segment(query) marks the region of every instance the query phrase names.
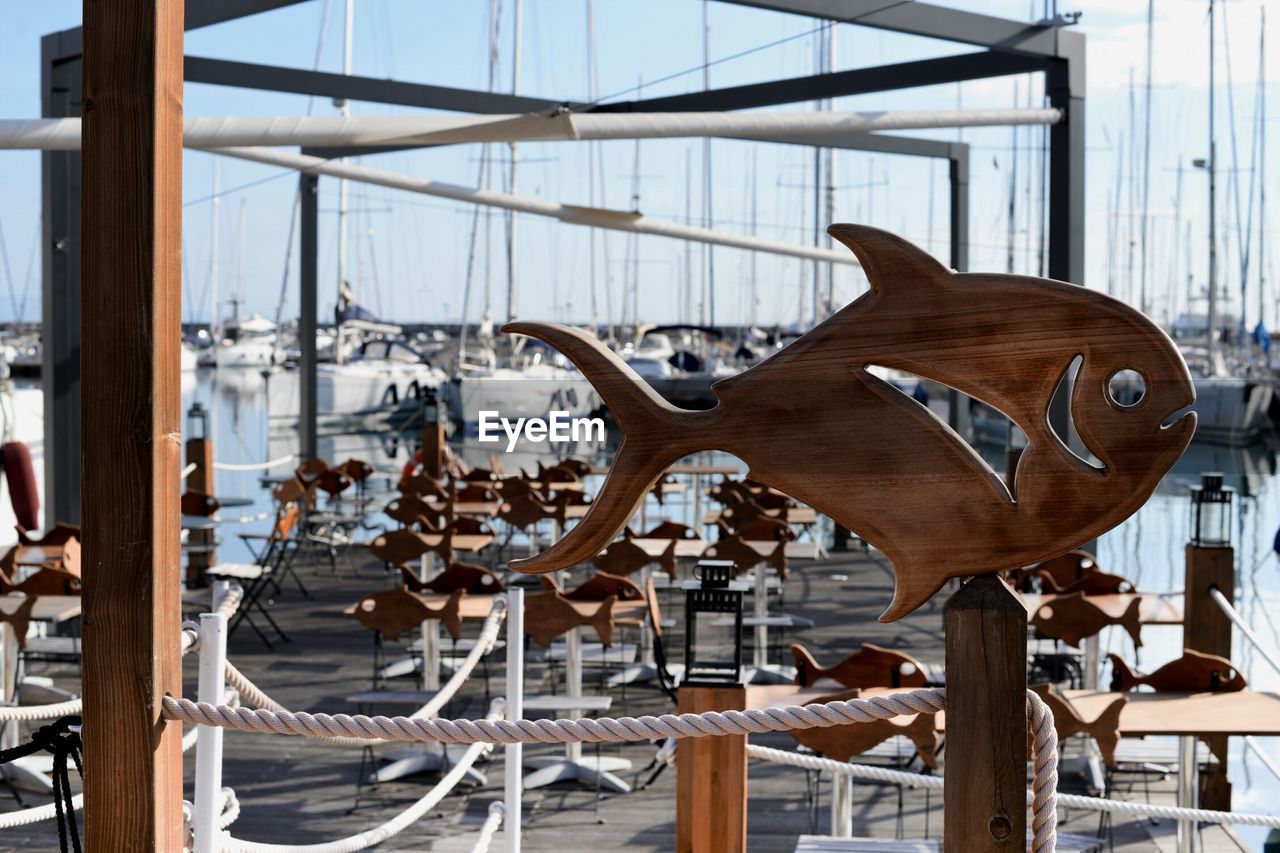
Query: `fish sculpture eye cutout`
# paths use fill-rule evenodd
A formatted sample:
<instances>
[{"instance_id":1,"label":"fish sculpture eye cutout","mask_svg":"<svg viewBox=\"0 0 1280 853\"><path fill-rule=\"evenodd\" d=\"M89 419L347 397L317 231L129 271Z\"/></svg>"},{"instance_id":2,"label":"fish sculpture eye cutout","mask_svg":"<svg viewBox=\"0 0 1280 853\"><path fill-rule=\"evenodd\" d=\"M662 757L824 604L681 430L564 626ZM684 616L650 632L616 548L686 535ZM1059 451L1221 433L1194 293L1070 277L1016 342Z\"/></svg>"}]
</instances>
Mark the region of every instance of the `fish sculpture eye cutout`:
<instances>
[{"instance_id":1,"label":"fish sculpture eye cutout","mask_svg":"<svg viewBox=\"0 0 1280 853\"><path fill-rule=\"evenodd\" d=\"M509 564L520 572L543 573L590 561L624 528L649 490L671 464L695 452L721 449L749 465L749 476L817 509L882 551L895 568L895 596L880 621L893 621L915 610L952 578L1023 567L1059 555L1112 529L1142 505L1188 445L1195 428L1193 384L1182 356L1167 335L1138 311L1101 293L1071 284L1026 276L954 273L908 241L873 227L838 224L827 231L858 256L872 289L789 345L746 371L713 384L718 406L705 412L680 409L668 403L590 333L556 324L516 321L503 330L540 339L565 354L595 386L623 432L623 441L601 491L580 523L546 552ZM868 370L875 366L904 371L962 392L1006 414L1028 438L1011 487L930 409ZM1098 465L1073 454L1049 424L1050 403L1075 359L1080 358L1069 403L1075 431ZM1125 369L1140 374L1144 390L1137 401L1113 399L1110 380Z\"/></svg>"}]
</instances>

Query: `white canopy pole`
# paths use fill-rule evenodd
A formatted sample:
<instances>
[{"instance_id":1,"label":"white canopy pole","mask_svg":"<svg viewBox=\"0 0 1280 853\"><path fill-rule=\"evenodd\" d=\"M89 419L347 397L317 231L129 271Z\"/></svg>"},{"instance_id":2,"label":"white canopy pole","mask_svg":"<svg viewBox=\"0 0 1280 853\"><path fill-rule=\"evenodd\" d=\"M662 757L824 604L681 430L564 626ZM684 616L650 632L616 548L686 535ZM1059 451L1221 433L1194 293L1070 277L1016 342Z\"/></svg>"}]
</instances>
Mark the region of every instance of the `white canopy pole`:
<instances>
[{"instance_id":1,"label":"white canopy pole","mask_svg":"<svg viewBox=\"0 0 1280 853\"><path fill-rule=\"evenodd\" d=\"M522 213L553 218L566 223L687 240L782 255L857 266L856 257L844 250L822 249L743 235L738 235L651 218L639 213L572 205L498 191L466 187L328 160L318 157L264 148L220 148L209 152L273 166L294 169L311 174L343 178L354 181L469 203L491 206Z\"/></svg>"},{"instance_id":2,"label":"white canopy pole","mask_svg":"<svg viewBox=\"0 0 1280 853\"><path fill-rule=\"evenodd\" d=\"M1058 109L999 109L995 110L894 111L877 113L811 112L599 113L536 115L376 117L187 118L183 138L186 146L201 149L241 146L347 147L353 146L462 144L466 143L708 137L752 137L782 135L799 139L806 135L967 127L1057 124L1063 117ZM0 120L0 149L75 150L79 147L80 120L76 118L24 120Z\"/></svg>"}]
</instances>

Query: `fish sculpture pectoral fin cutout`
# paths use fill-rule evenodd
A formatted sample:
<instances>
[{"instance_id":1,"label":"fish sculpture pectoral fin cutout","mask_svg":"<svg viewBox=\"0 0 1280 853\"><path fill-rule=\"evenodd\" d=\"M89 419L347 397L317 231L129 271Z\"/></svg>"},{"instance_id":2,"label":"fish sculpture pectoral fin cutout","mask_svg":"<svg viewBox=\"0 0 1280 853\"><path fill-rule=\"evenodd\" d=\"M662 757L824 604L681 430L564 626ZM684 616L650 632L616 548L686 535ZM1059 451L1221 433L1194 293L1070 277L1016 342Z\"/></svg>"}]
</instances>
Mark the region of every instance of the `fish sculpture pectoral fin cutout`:
<instances>
[{"instance_id":1,"label":"fish sculpture pectoral fin cutout","mask_svg":"<svg viewBox=\"0 0 1280 853\"><path fill-rule=\"evenodd\" d=\"M510 564L518 571L544 573L591 560L608 546L670 464L694 452L719 449L747 462L749 478L824 513L884 553L895 570L895 596L882 621L897 619L920 606L951 578L1014 569L1056 556L1113 528L1144 503L1190 441L1196 417L1183 411L1195 400L1190 374L1174 343L1141 313L1105 295L1076 285L1024 276L955 273L896 235L865 226L835 225L828 232L858 255L872 289L789 345L741 373L714 383L717 407L706 411L684 411L665 402L613 352L587 332L547 323L511 323L503 330L539 338L567 355L599 392L625 436L605 484L581 523L545 553ZM933 380L1007 414L1028 438L1011 492L933 413L868 372L873 365ZM1072 452L1049 424L1049 409L1064 372L1079 357L1070 410L1076 431L1100 465L1094 468ZM1147 389L1136 405L1121 405L1110 396L1109 379L1125 368L1140 373Z\"/></svg>"}]
</instances>

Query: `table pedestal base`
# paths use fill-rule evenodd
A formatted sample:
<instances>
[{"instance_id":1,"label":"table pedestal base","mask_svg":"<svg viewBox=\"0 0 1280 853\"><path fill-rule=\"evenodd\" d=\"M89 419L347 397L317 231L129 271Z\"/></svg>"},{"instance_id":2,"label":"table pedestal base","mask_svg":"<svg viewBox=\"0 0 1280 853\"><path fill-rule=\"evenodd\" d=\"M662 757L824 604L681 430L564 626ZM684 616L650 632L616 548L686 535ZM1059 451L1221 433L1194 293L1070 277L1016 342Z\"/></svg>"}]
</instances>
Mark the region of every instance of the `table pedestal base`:
<instances>
[{"instance_id":1,"label":"table pedestal base","mask_svg":"<svg viewBox=\"0 0 1280 853\"><path fill-rule=\"evenodd\" d=\"M446 772L454 766L465 750L464 746L428 750L414 749L393 750L383 757L389 762L370 775L369 782L378 783L391 781L422 772ZM473 767L467 770L464 778L482 786L487 784L487 776Z\"/></svg>"},{"instance_id":2,"label":"table pedestal base","mask_svg":"<svg viewBox=\"0 0 1280 853\"><path fill-rule=\"evenodd\" d=\"M53 771L53 756L41 756L37 755L20 758L0 768L0 776L9 784L19 789L42 793L52 793L53 789L51 775Z\"/></svg>"},{"instance_id":3,"label":"table pedestal base","mask_svg":"<svg viewBox=\"0 0 1280 853\"><path fill-rule=\"evenodd\" d=\"M793 684L797 673L795 667L775 664L766 664L761 666L744 666L742 672L742 684Z\"/></svg>"},{"instance_id":4,"label":"table pedestal base","mask_svg":"<svg viewBox=\"0 0 1280 853\"><path fill-rule=\"evenodd\" d=\"M537 756L524 759L525 766L536 769L524 778L523 786L526 790L564 781L576 781L587 786L612 793L628 793L631 789L630 785L610 772L632 767L630 760L610 757L586 757L571 759L566 756Z\"/></svg>"}]
</instances>

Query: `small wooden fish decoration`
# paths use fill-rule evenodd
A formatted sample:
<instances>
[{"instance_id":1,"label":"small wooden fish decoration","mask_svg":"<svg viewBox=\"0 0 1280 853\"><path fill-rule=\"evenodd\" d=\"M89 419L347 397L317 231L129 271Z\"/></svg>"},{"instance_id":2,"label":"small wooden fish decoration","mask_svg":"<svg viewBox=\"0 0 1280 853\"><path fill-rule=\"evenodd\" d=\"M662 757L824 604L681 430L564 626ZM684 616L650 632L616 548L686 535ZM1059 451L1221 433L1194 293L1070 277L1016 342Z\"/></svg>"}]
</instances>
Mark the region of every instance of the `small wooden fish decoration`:
<instances>
[{"instance_id":1,"label":"small wooden fish decoration","mask_svg":"<svg viewBox=\"0 0 1280 853\"><path fill-rule=\"evenodd\" d=\"M563 594L569 601L602 601L612 596L618 601L641 601L645 599L644 591L634 582L625 577L597 571L594 576L574 589ZM551 581L551 577L544 575L541 579L544 585Z\"/></svg>"},{"instance_id":2,"label":"small wooden fish decoration","mask_svg":"<svg viewBox=\"0 0 1280 853\"><path fill-rule=\"evenodd\" d=\"M1131 593L1135 590L1134 584L1125 577L1100 571L1087 572L1079 578L1061 586L1055 581L1054 577L1046 572L1039 573L1043 590L1057 595L1076 593L1087 595L1101 595Z\"/></svg>"},{"instance_id":3,"label":"small wooden fish decoration","mask_svg":"<svg viewBox=\"0 0 1280 853\"><path fill-rule=\"evenodd\" d=\"M365 545L377 559L396 565L404 565L419 558L426 553L433 550L436 537L430 537L417 531L408 529L397 529L379 535Z\"/></svg>"},{"instance_id":4,"label":"small wooden fish decoration","mask_svg":"<svg viewBox=\"0 0 1280 853\"><path fill-rule=\"evenodd\" d=\"M741 536L734 534L722 538L708 545L703 555L706 559L727 560L734 562L735 575L747 571L763 561L778 571L779 577L784 580L789 576L788 561L786 554L786 541L777 541L771 551L762 553L743 540Z\"/></svg>"},{"instance_id":5,"label":"small wooden fish decoration","mask_svg":"<svg viewBox=\"0 0 1280 853\"><path fill-rule=\"evenodd\" d=\"M552 590L540 594L525 596L525 632L543 647L549 647L555 638L576 627L588 625L594 628L602 644L606 647L611 647L613 623L612 611L616 598L611 596L603 601L598 609L588 615L583 615L561 592Z\"/></svg>"},{"instance_id":6,"label":"small wooden fish decoration","mask_svg":"<svg viewBox=\"0 0 1280 853\"><path fill-rule=\"evenodd\" d=\"M1181 657L1162 666L1150 674L1135 672L1124 660L1114 653L1107 654L1112 666L1111 691L1128 692L1138 686L1145 685L1158 692L1236 692L1245 689L1247 682L1236 667L1227 659L1186 649Z\"/></svg>"},{"instance_id":7,"label":"small wooden fish decoration","mask_svg":"<svg viewBox=\"0 0 1280 853\"><path fill-rule=\"evenodd\" d=\"M1120 617L1108 613L1092 602L1082 592L1068 595L1058 596L1039 605L1030 622L1041 635L1062 641L1072 646L1078 646L1083 639L1093 636L1109 625L1121 625L1131 637L1136 647L1141 647L1140 597L1134 596Z\"/></svg>"},{"instance_id":8,"label":"small wooden fish decoration","mask_svg":"<svg viewBox=\"0 0 1280 853\"><path fill-rule=\"evenodd\" d=\"M461 626L460 603L465 592L461 590L454 591L442 606L434 609L421 594L399 587L384 590L365 596L346 611L365 627L378 632L392 641L397 641L402 633L417 627L429 619L439 619L454 640L461 639Z\"/></svg>"},{"instance_id":9,"label":"small wooden fish decoration","mask_svg":"<svg viewBox=\"0 0 1280 853\"><path fill-rule=\"evenodd\" d=\"M419 580L416 574L403 564L399 566L404 586L412 591L425 593L450 594L460 589L469 594L478 595L491 595L503 591L504 587L497 575L483 566L456 561L448 564L447 568L425 583Z\"/></svg>"},{"instance_id":10,"label":"small wooden fish decoration","mask_svg":"<svg viewBox=\"0 0 1280 853\"><path fill-rule=\"evenodd\" d=\"M937 752L940 740L936 728L935 714L915 714L906 723L895 719L876 720L869 723L853 724L789 731L793 738L799 743L828 758L846 762L894 736L901 735L912 741L923 764L930 769L937 769ZM845 701L859 696L857 689L814 699L813 703Z\"/></svg>"},{"instance_id":11,"label":"small wooden fish decoration","mask_svg":"<svg viewBox=\"0 0 1280 853\"><path fill-rule=\"evenodd\" d=\"M1120 715L1128 700L1122 696L1115 699L1092 721L1087 722L1080 716L1076 707L1050 683L1029 686L1045 701L1052 713L1056 731L1060 740L1081 733L1089 735L1097 744L1102 757L1108 767L1115 768L1115 750L1120 738L1119 723Z\"/></svg>"},{"instance_id":12,"label":"small wooden fish decoration","mask_svg":"<svg viewBox=\"0 0 1280 853\"><path fill-rule=\"evenodd\" d=\"M815 508L885 553L895 570L895 597L881 620L891 621L915 610L951 578L1018 568L1058 555L1109 530L1142 505L1191 440L1195 425L1193 384L1182 356L1167 335L1138 311L1097 291L1060 282L1021 276L953 273L917 247L887 232L864 226L834 225L827 232L857 254L872 290L770 357L712 386L719 405L707 411L682 410L668 403L616 355L588 331L547 323L515 322L503 331L538 338L564 353L597 389L625 436L609 474L590 511L570 533L542 554L510 563L519 572L543 573L576 565L597 555L630 520L640 502L672 463L695 452L722 449L750 465L749 477ZM1012 488L928 408L869 371L872 366L896 369L939 382L990 405L1015 422L1028 439ZM1072 452L1047 422L1050 400L1079 356L1071 402L1075 431L1100 464L1096 467ZM1131 406L1110 397L1110 379L1127 368L1143 376L1145 393Z\"/></svg>"},{"instance_id":13,"label":"small wooden fish decoration","mask_svg":"<svg viewBox=\"0 0 1280 853\"><path fill-rule=\"evenodd\" d=\"M657 557L651 555L628 537L613 542L591 561L594 566L610 574L617 575L629 575L652 563L657 563L662 570L674 578L677 561L675 553L677 543L673 539L663 552Z\"/></svg>"},{"instance_id":14,"label":"small wooden fish decoration","mask_svg":"<svg viewBox=\"0 0 1280 853\"><path fill-rule=\"evenodd\" d=\"M918 660L907 654L866 643L862 644L858 651L829 667L822 667L803 644L792 644L791 649L797 672L795 682L801 686L810 686L824 678L831 679L848 688L886 687L911 688L927 686L928 681L926 669Z\"/></svg>"}]
</instances>

